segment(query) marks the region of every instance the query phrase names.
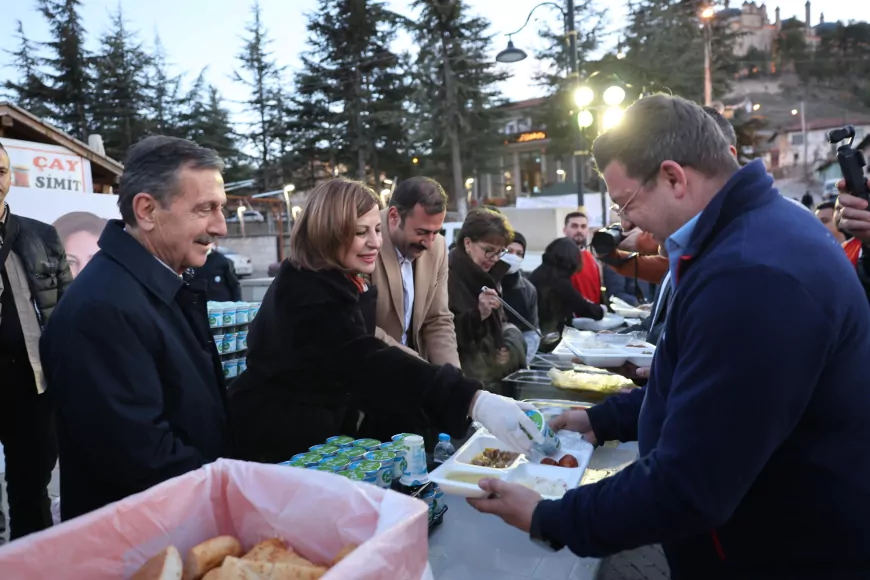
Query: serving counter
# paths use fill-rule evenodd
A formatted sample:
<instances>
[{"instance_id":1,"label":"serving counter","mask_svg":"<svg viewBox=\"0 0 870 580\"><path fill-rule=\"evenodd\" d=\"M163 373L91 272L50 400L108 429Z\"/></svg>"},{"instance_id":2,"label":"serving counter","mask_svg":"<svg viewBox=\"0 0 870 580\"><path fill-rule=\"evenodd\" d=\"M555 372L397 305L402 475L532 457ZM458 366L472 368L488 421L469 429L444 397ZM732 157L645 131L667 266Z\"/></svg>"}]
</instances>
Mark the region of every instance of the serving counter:
<instances>
[{"instance_id":1,"label":"serving counter","mask_svg":"<svg viewBox=\"0 0 870 580\"><path fill-rule=\"evenodd\" d=\"M559 552L552 552L531 542L527 534L516 529L494 516L477 512L461 497L445 496L448 509L443 523L432 531L429 540L429 560L435 580L518 580L522 579L559 580L594 580L602 560L591 558L579 558L566 549ZM606 444L594 452L581 485L597 481L618 471L635 460L637 456L636 444Z\"/></svg>"}]
</instances>

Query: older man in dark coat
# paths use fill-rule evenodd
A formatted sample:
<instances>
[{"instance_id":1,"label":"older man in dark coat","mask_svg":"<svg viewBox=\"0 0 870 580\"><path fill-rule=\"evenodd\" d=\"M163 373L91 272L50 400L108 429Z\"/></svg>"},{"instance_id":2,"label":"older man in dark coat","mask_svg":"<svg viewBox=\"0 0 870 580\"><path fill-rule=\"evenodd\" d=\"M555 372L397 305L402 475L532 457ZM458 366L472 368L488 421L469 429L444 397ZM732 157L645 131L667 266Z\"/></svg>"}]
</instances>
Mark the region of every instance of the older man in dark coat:
<instances>
[{"instance_id":1,"label":"older man in dark coat","mask_svg":"<svg viewBox=\"0 0 870 580\"><path fill-rule=\"evenodd\" d=\"M214 239L227 233L221 209L226 200L221 173L224 164L215 152L184 140L160 136L147 138L130 149L120 183L119 205L123 221L110 221L100 239L100 251L60 302L42 338L41 351L50 394L56 399L61 480L61 516L65 521L232 454L232 438L227 417L225 386L216 349L208 327L205 296L190 287L184 275L188 268L201 266Z\"/></svg>"}]
</instances>

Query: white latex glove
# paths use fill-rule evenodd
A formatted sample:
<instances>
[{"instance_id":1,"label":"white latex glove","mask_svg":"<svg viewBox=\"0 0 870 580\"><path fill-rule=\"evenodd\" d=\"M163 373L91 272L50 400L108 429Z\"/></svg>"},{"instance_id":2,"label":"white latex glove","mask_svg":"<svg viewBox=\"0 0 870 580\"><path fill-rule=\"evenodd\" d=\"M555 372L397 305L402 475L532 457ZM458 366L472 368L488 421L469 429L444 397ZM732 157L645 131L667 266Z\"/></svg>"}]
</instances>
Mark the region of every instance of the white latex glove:
<instances>
[{"instance_id":1,"label":"white latex glove","mask_svg":"<svg viewBox=\"0 0 870 580\"><path fill-rule=\"evenodd\" d=\"M480 423L494 436L511 450L525 453L529 451L533 443L543 443L543 436L529 417L525 415L525 410L533 410L534 406L480 390L472 410L472 419ZM534 439L529 439L530 434Z\"/></svg>"}]
</instances>

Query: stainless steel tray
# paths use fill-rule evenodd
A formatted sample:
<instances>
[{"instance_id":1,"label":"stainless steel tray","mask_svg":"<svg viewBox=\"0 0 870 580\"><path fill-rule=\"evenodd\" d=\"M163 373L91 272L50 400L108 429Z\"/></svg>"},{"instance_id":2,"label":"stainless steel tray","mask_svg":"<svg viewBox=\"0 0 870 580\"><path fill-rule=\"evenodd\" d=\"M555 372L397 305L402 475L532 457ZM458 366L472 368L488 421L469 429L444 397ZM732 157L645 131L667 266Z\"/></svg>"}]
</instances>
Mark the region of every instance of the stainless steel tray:
<instances>
[{"instance_id":1,"label":"stainless steel tray","mask_svg":"<svg viewBox=\"0 0 870 580\"><path fill-rule=\"evenodd\" d=\"M615 394L600 392L558 388L552 384L552 380L548 375L546 370L534 369L522 369L502 379L503 394L517 400L530 399L551 399L566 400L590 405L598 403ZM605 371L600 371L605 374L612 374Z\"/></svg>"}]
</instances>

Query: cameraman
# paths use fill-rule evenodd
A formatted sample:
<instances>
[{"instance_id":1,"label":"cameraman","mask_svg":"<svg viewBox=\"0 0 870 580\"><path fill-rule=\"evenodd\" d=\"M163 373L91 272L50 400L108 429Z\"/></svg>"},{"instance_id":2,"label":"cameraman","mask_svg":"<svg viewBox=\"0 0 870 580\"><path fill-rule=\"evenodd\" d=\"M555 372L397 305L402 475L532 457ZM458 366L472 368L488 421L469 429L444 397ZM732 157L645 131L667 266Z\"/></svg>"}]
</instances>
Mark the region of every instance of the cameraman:
<instances>
[{"instance_id":1,"label":"cameraman","mask_svg":"<svg viewBox=\"0 0 870 580\"><path fill-rule=\"evenodd\" d=\"M853 238L842 244L847 256L853 265L869 299L870 299L870 264L867 256L870 245L870 210L868 210L868 201L847 193L845 189L845 183L842 179L836 184L841 193L838 198L835 214L835 221L840 231L850 234ZM870 179L867 184L870 186Z\"/></svg>"}]
</instances>

